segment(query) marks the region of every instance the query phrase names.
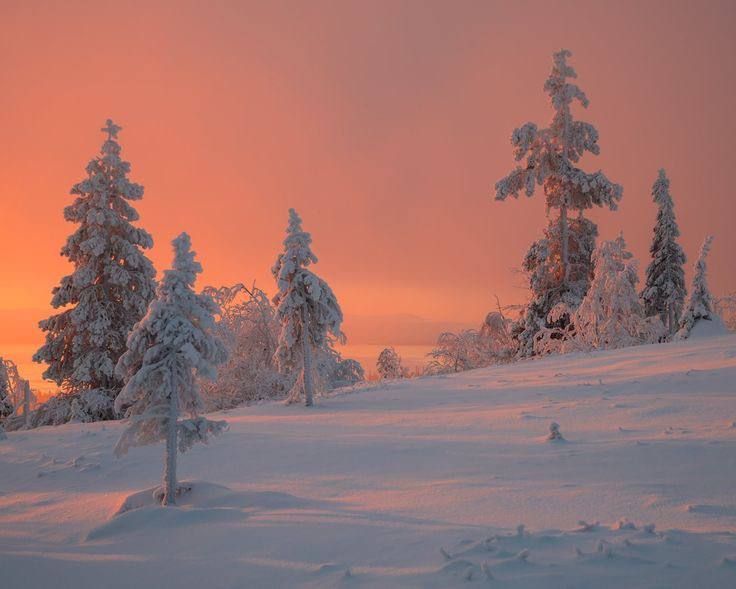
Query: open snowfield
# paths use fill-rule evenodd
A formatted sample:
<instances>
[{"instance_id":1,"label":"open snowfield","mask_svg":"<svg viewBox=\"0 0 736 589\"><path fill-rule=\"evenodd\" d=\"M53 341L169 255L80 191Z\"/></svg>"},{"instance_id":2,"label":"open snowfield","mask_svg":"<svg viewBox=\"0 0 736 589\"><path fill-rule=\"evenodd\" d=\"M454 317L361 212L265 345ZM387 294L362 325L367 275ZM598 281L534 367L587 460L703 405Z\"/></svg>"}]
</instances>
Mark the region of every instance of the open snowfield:
<instances>
[{"instance_id":1,"label":"open snowfield","mask_svg":"<svg viewBox=\"0 0 736 589\"><path fill-rule=\"evenodd\" d=\"M197 482L176 508L152 507L149 489L160 481L163 447L138 448L119 460L111 455L121 424L73 424L10 434L0 445L0 588L84 588L437 587L636 587L731 588L736 580L736 335L586 355L578 354L459 374L378 385L322 399L316 408L267 404L227 412L231 430L208 447L196 447L180 459L180 479ZM551 421L557 421L567 441L550 443L545 438Z\"/></svg>"}]
</instances>

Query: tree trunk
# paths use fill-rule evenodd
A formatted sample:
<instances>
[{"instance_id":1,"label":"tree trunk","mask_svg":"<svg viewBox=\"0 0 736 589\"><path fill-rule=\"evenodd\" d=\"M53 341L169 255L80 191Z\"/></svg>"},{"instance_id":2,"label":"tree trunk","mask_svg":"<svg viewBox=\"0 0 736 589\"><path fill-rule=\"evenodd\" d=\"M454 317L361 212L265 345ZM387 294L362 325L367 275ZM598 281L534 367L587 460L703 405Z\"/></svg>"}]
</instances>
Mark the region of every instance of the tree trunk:
<instances>
[{"instance_id":1,"label":"tree trunk","mask_svg":"<svg viewBox=\"0 0 736 589\"><path fill-rule=\"evenodd\" d=\"M673 335L675 330L675 326L674 311L672 305L668 305L667 314L667 332L669 336Z\"/></svg>"},{"instance_id":2,"label":"tree trunk","mask_svg":"<svg viewBox=\"0 0 736 589\"><path fill-rule=\"evenodd\" d=\"M166 444L165 467L163 485L163 495L162 504L165 506L171 506L176 505L177 475L176 476L177 457L178 411L178 394L173 385L173 378L170 377L170 397Z\"/></svg>"},{"instance_id":3,"label":"tree trunk","mask_svg":"<svg viewBox=\"0 0 736 589\"><path fill-rule=\"evenodd\" d=\"M567 215L567 205L563 204L560 208L560 216L559 220L560 226L561 250L561 260L563 268L563 290L566 288L569 281L569 255L568 251L569 247L568 224Z\"/></svg>"},{"instance_id":4,"label":"tree trunk","mask_svg":"<svg viewBox=\"0 0 736 589\"><path fill-rule=\"evenodd\" d=\"M303 359L303 382L305 394L305 402L306 406L312 406L314 389L312 370L312 352L309 340L306 309L303 305L302 310L302 337Z\"/></svg>"}]
</instances>

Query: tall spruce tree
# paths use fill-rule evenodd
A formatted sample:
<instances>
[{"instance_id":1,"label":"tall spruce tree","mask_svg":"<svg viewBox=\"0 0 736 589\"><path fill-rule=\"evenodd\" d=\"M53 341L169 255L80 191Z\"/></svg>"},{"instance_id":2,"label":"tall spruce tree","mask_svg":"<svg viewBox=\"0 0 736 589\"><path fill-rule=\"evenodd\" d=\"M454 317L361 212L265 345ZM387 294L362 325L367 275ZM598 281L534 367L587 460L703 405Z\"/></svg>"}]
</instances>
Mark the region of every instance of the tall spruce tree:
<instances>
[{"instance_id":1,"label":"tall spruce tree","mask_svg":"<svg viewBox=\"0 0 736 589\"><path fill-rule=\"evenodd\" d=\"M315 347L320 349L328 344L328 335L344 342L344 336L340 330L343 316L336 298L328 284L306 267L318 261L311 249L311 235L302 229L301 219L294 209L290 209L287 235L284 241L284 252L279 255L271 271L277 283L278 291L273 300L281 328L275 358L277 365L282 372L293 372L300 369L300 374L290 392L286 402L298 402L303 390L306 406L313 405L314 389L313 359Z\"/></svg>"},{"instance_id":2,"label":"tall spruce tree","mask_svg":"<svg viewBox=\"0 0 736 589\"><path fill-rule=\"evenodd\" d=\"M207 442L210 435L215 435L226 429L225 421L211 421L198 415L204 409L196 377L215 379L215 366L225 361L227 356L224 345L214 334L214 314L219 312L216 304L208 295L195 293L193 289L197 274L203 269L195 259L189 236L184 232L173 241L175 255L172 269L167 270L145 317L136 325L127 342L128 349L118 362L116 372L126 384L115 401L116 410L132 418L115 448L117 456L126 453L130 447L150 444L165 440L165 464L161 500L164 505L175 505L177 490L177 451L185 452L196 442ZM187 415L189 419L179 420L181 414Z\"/></svg>"},{"instance_id":3,"label":"tall spruce tree","mask_svg":"<svg viewBox=\"0 0 736 589\"><path fill-rule=\"evenodd\" d=\"M694 273L690 292L680 324L680 328L677 334L679 338L687 338L697 322L703 320L711 320L715 317L713 299L707 284L707 265L706 261L712 245L713 236L707 236L702 244L699 255L694 267Z\"/></svg>"},{"instance_id":4,"label":"tall spruce tree","mask_svg":"<svg viewBox=\"0 0 736 589\"><path fill-rule=\"evenodd\" d=\"M128 180L130 165L120 158L121 147L116 140L121 128L108 119L103 131L107 136L101 148L101 154L90 161L86 168L87 178L72 187L71 194L76 196L75 202L64 209L65 220L79 225L60 252L74 265L73 273L63 277L59 285L53 289L52 306L62 311L39 323L46 336L46 342L34 356L34 361L49 364L43 376L57 383L65 394L79 398L81 407L92 420L114 418L113 402L122 385L114 373L116 363L125 350L125 343L131 329L143 316L155 290L155 270L143 251L153 246L150 233L132 224L140 217L129 201L141 200L144 191L142 186Z\"/></svg>"},{"instance_id":5,"label":"tall spruce tree","mask_svg":"<svg viewBox=\"0 0 736 589\"><path fill-rule=\"evenodd\" d=\"M669 335L674 334L678 328L686 293L685 278L683 266L687 258L677 240L680 234L675 217L673 201L669 191L670 182L664 169L660 169L658 176L652 187L652 197L658 208L657 220L654 230L654 236L650 249L651 261L647 269L645 286L642 291L641 296L644 302L647 316L659 315Z\"/></svg>"},{"instance_id":6,"label":"tall spruce tree","mask_svg":"<svg viewBox=\"0 0 736 589\"><path fill-rule=\"evenodd\" d=\"M518 198L522 191L528 196L533 196L537 184L543 187L548 211L557 210L557 217L551 221L545 237L546 243L532 247L537 250L547 248L546 262L552 281L546 293L533 292L533 299L522 322L515 332L525 334L521 344L522 354L531 349L532 338L537 329L546 324L548 314L556 304L563 303L573 311L579 304L590 281L591 269L589 241L593 243L598 229L590 222L574 224L569 220L569 211L576 211L580 220L584 211L595 206L615 210L622 195L622 187L612 182L600 171L589 174L575 165L586 152L596 155L600 152L597 130L590 123L574 120L570 107L576 101L585 108L589 103L584 92L576 85L567 80L577 78L575 70L566 62L571 52L562 50L555 53L552 71L544 86L554 110L554 115L548 128L538 128L536 124L529 122L514 130L512 137L516 160L525 162L495 184L496 200L504 200L510 196ZM586 244L578 253L578 262L573 261L576 244ZM574 268L581 263L585 266L582 270ZM530 251L531 256L540 253Z\"/></svg>"}]
</instances>

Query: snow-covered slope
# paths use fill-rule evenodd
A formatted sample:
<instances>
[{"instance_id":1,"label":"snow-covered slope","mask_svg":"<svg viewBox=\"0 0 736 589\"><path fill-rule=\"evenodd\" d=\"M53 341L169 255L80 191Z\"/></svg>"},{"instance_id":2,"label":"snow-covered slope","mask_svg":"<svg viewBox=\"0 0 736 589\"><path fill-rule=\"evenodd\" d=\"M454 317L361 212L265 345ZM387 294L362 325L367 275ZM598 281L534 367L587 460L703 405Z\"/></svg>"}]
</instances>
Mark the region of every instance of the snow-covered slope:
<instances>
[{"instance_id":1,"label":"snow-covered slope","mask_svg":"<svg viewBox=\"0 0 736 589\"><path fill-rule=\"evenodd\" d=\"M586 355L578 354L459 374L378 385L324 399L314 408L268 404L228 412L231 430L208 447L196 447L180 461L180 477L196 481L178 509L154 507L146 490L159 483L163 451L159 446L132 450L126 458L114 459L111 453L122 424L78 424L13 433L0 443L0 586L4 588L202 587L215 588L306 587L416 587L495 586L512 587L735 587L736 575L736 335ZM546 442L550 422L558 422L565 442Z\"/></svg>"}]
</instances>

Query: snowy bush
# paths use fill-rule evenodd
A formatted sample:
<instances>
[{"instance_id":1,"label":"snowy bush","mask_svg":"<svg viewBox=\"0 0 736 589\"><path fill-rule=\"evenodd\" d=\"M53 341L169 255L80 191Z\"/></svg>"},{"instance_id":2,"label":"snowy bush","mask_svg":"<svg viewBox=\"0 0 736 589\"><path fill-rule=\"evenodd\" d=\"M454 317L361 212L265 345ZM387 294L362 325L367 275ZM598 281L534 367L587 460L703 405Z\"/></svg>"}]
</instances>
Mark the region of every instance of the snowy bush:
<instances>
[{"instance_id":1,"label":"snowy bush","mask_svg":"<svg viewBox=\"0 0 736 589\"><path fill-rule=\"evenodd\" d=\"M12 360L0 358L0 421L4 421L4 429L11 431L32 426L32 411L36 402L36 394L32 391L28 380L21 378L16 365Z\"/></svg>"},{"instance_id":2,"label":"snowy bush","mask_svg":"<svg viewBox=\"0 0 736 589\"><path fill-rule=\"evenodd\" d=\"M516 351L516 342L511 332L512 326L512 322L505 317L501 310L488 313L478 333L478 344L481 349L480 355L486 359L488 364L506 362L512 360Z\"/></svg>"},{"instance_id":3,"label":"snowy bush","mask_svg":"<svg viewBox=\"0 0 736 589\"><path fill-rule=\"evenodd\" d=\"M352 359L343 359L341 355L334 347L337 342L328 334L323 345L314 349L314 372L317 386L317 390L328 391L341 387L350 386L365 380L365 373L360 363Z\"/></svg>"},{"instance_id":4,"label":"snowy bush","mask_svg":"<svg viewBox=\"0 0 736 589\"><path fill-rule=\"evenodd\" d=\"M731 331L736 331L736 292L734 292L719 298L715 300L714 306L716 314L722 319L726 327Z\"/></svg>"},{"instance_id":5,"label":"snowy bush","mask_svg":"<svg viewBox=\"0 0 736 589\"><path fill-rule=\"evenodd\" d=\"M207 442L210 436L220 433L227 425L222 421L210 421L198 415L203 409L197 378L215 378L215 366L226 360L226 349L214 333L214 316L218 306L209 296L195 293L193 289L197 274L203 270L191 250L189 235L183 233L173 241L175 255L172 269L167 270L146 315L135 327L128 338L127 349L118 362L116 372L125 384L115 401L115 410L131 418L115 448L116 455L125 454L130 447L166 441L166 453L162 504L175 505L177 484L176 471L177 451L185 452L196 442ZM181 414L187 415L189 419L179 420Z\"/></svg>"},{"instance_id":6,"label":"snowy bush","mask_svg":"<svg viewBox=\"0 0 736 589\"><path fill-rule=\"evenodd\" d=\"M268 399L282 398L291 386L288 380L280 374L273 359L277 346L279 331L279 324L273 307L264 291L253 286L249 289L241 283L230 287L206 287L203 292L214 299L220 309L217 319L215 330L228 351L228 359L218 370L217 378L213 381L205 380L201 383L203 400L209 410L232 408L244 403Z\"/></svg>"},{"instance_id":7,"label":"snowy bush","mask_svg":"<svg viewBox=\"0 0 736 589\"><path fill-rule=\"evenodd\" d=\"M428 355L431 359L424 370L424 374L441 374L458 372L482 367L497 363L510 361L513 357L515 352L515 342L511 332L512 323L505 318L501 311L488 313L479 330L468 329L456 333L446 332L439 335L436 346Z\"/></svg>"},{"instance_id":8,"label":"snowy bush","mask_svg":"<svg viewBox=\"0 0 736 589\"><path fill-rule=\"evenodd\" d=\"M459 372L485 366L487 358L483 354L478 332L474 330L464 330L457 333L447 332L440 334L435 348L427 354L431 359L425 370L425 374L442 374Z\"/></svg>"},{"instance_id":9,"label":"snowy bush","mask_svg":"<svg viewBox=\"0 0 736 589\"><path fill-rule=\"evenodd\" d=\"M73 273L61 279L60 285L53 289L52 307L64 310L39 323L46 336L46 342L33 357L36 362L48 364L43 377L58 383L65 397L52 402L35 416L36 424L55 423L62 417L64 406L70 410L72 397L78 397L78 407L86 413L90 421L114 418L113 401L122 386L114 373L116 363L125 350L126 339L132 327L145 313L155 287L153 266L142 251L153 246L152 237L144 230L131 224L140 217L129 201L141 200L144 187L129 181L130 164L120 158L121 149L116 140L120 127L109 120L102 130L107 136L99 156L90 161L86 168L87 178L72 187L71 192L77 199L63 211L66 221L78 224L78 228L68 239L61 252L73 264Z\"/></svg>"}]
</instances>

